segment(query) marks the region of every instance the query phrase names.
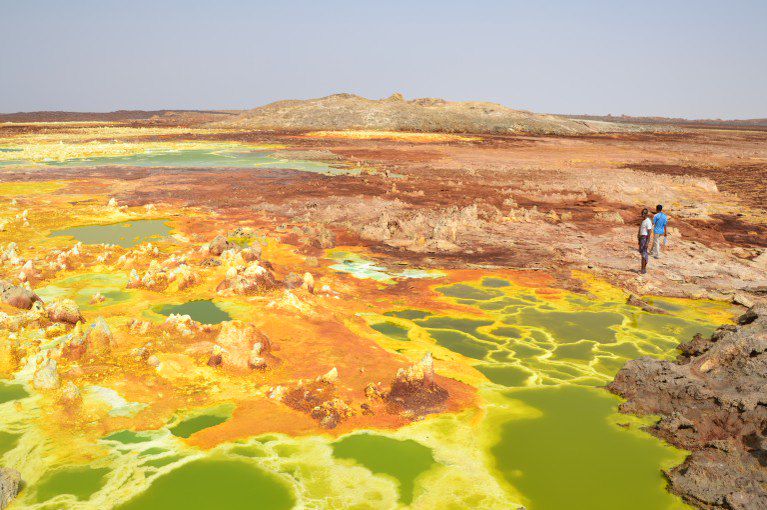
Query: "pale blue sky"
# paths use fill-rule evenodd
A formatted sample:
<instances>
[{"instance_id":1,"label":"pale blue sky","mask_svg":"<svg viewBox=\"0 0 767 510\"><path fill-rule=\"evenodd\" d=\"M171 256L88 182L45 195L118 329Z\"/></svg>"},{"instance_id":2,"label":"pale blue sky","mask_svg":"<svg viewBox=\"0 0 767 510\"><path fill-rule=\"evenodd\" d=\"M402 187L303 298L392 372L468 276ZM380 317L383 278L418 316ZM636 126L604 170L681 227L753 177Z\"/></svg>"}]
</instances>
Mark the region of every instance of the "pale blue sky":
<instances>
[{"instance_id":1,"label":"pale blue sky","mask_svg":"<svg viewBox=\"0 0 767 510\"><path fill-rule=\"evenodd\" d=\"M309 98L347 91L370 97L384 97L397 90L408 98L428 96L459 100L485 100L541 112L740 118L767 117L767 0L713 1L515 1L511 0L435 1L360 1L131 0L0 0L0 112L43 110L107 111L116 109L207 108L247 108L286 98Z\"/></svg>"}]
</instances>

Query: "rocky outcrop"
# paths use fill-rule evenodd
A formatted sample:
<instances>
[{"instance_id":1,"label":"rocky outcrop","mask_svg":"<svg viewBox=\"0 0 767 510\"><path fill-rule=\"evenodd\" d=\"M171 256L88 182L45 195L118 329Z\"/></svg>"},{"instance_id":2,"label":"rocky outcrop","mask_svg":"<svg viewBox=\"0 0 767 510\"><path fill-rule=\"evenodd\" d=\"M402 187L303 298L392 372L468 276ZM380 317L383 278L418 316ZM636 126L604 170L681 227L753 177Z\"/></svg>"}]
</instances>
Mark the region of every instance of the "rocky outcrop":
<instances>
[{"instance_id":1,"label":"rocky outcrop","mask_svg":"<svg viewBox=\"0 0 767 510\"><path fill-rule=\"evenodd\" d=\"M625 413L660 415L660 420L648 430L674 445L692 452L685 462L666 473L672 491L690 503L704 509L754 510L767 508L767 355L767 306L762 305L751 309L738 319L738 326L722 326L708 340L698 336L681 346L681 353L675 362L646 357L628 362L607 388L627 400L620 408Z\"/></svg>"},{"instance_id":2,"label":"rocky outcrop","mask_svg":"<svg viewBox=\"0 0 767 510\"><path fill-rule=\"evenodd\" d=\"M67 381L61 389L61 395L62 399L70 403L73 403L80 400L82 397L80 390L72 381Z\"/></svg>"},{"instance_id":3,"label":"rocky outcrop","mask_svg":"<svg viewBox=\"0 0 767 510\"><path fill-rule=\"evenodd\" d=\"M261 260L262 251L262 246L258 244L254 244L241 250L240 253L244 261L249 262L253 262Z\"/></svg>"},{"instance_id":4,"label":"rocky outcrop","mask_svg":"<svg viewBox=\"0 0 767 510\"><path fill-rule=\"evenodd\" d=\"M271 349L271 343L268 337L252 324L239 321L229 321L222 323L222 329L216 339L216 345L208 362L211 367L220 365L242 369L252 368L261 370L267 366L267 357Z\"/></svg>"},{"instance_id":5,"label":"rocky outcrop","mask_svg":"<svg viewBox=\"0 0 767 510\"><path fill-rule=\"evenodd\" d=\"M228 269L226 275L225 280L220 283L217 288L217 292L231 291L236 294L257 294L271 290L277 287L277 281L271 271L266 267L256 262L246 266L233 266Z\"/></svg>"},{"instance_id":6,"label":"rocky outcrop","mask_svg":"<svg viewBox=\"0 0 767 510\"><path fill-rule=\"evenodd\" d=\"M184 337L192 337L209 327L193 320L189 315L175 314L170 314L161 326L162 329L169 332L179 334ZM140 321L133 324L137 331L146 331L150 328L145 326Z\"/></svg>"},{"instance_id":7,"label":"rocky outcrop","mask_svg":"<svg viewBox=\"0 0 767 510\"><path fill-rule=\"evenodd\" d=\"M46 310L48 314L49 319L54 322L61 322L71 324L76 324L79 322L84 322L84 319L76 302L70 299L61 299L49 305Z\"/></svg>"},{"instance_id":8,"label":"rocky outcrop","mask_svg":"<svg viewBox=\"0 0 767 510\"><path fill-rule=\"evenodd\" d=\"M26 287L14 285L6 281L0 280L0 299L3 302L20 309L30 309L35 302L43 302L33 291Z\"/></svg>"},{"instance_id":9,"label":"rocky outcrop","mask_svg":"<svg viewBox=\"0 0 767 510\"><path fill-rule=\"evenodd\" d=\"M392 247L423 253L437 253L458 252L472 248L477 236L492 230L504 218L503 211L490 204L474 204L461 208L454 206L432 210L421 210L415 211L399 208L401 202L393 201L394 207L385 207L378 217L368 221L359 228L360 236L366 240L380 242Z\"/></svg>"},{"instance_id":10,"label":"rocky outcrop","mask_svg":"<svg viewBox=\"0 0 767 510\"><path fill-rule=\"evenodd\" d=\"M345 401L336 395L336 383L339 377L338 370L334 367L326 373L317 377L313 380L299 380L295 386L289 389L279 386L271 390L269 397L281 401L293 409L306 413L319 422L320 426L327 429L333 429L340 423L355 414L351 406L351 401Z\"/></svg>"},{"instance_id":11,"label":"rocky outcrop","mask_svg":"<svg viewBox=\"0 0 767 510\"><path fill-rule=\"evenodd\" d=\"M0 467L0 510L3 510L8 507L22 489L23 484L20 473L14 469L2 467Z\"/></svg>"},{"instance_id":12,"label":"rocky outcrop","mask_svg":"<svg viewBox=\"0 0 767 510\"><path fill-rule=\"evenodd\" d=\"M436 384L432 355L428 352L422 360L407 368L399 369L392 383L389 391L384 396L390 407L409 415L417 416L439 411L449 396L448 391ZM369 386L366 390L366 394L372 392Z\"/></svg>"},{"instance_id":13,"label":"rocky outcrop","mask_svg":"<svg viewBox=\"0 0 767 510\"><path fill-rule=\"evenodd\" d=\"M58 364L55 358L45 358L38 367L33 376L33 385L36 389L47 390L59 388L60 383L58 369Z\"/></svg>"},{"instance_id":14,"label":"rocky outcrop","mask_svg":"<svg viewBox=\"0 0 767 510\"><path fill-rule=\"evenodd\" d=\"M98 354L105 354L111 352L113 341L113 335L107 323L102 317L98 317L89 328L85 336L85 341L89 349Z\"/></svg>"},{"instance_id":15,"label":"rocky outcrop","mask_svg":"<svg viewBox=\"0 0 767 510\"><path fill-rule=\"evenodd\" d=\"M235 243L229 241L225 236L219 235L213 239L213 240L209 245L208 250L210 254L216 256L220 256L224 251L239 248Z\"/></svg>"},{"instance_id":16,"label":"rocky outcrop","mask_svg":"<svg viewBox=\"0 0 767 510\"><path fill-rule=\"evenodd\" d=\"M320 424L323 428L330 429L334 428L342 421L350 417L354 414L352 408L346 402L339 398L332 398L321 403L313 408L310 414L313 418L319 420Z\"/></svg>"},{"instance_id":17,"label":"rocky outcrop","mask_svg":"<svg viewBox=\"0 0 767 510\"><path fill-rule=\"evenodd\" d=\"M151 260L149 266L142 276L135 268L131 269L128 280L127 288L144 288L157 291L161 291L167 288L172 282L176 282L179 291L197 284L199 280L199 275L193 268L186 263L186 258L173 255L161 262L155 259Z\"/></svg>"},{"instance_id":18,"label":"rocky outcrop","mask_svg":"<svg viewBox=\"0 0 767 510\"><path fill-rule=\"evenodd\" d=\"M287 289L294 289L302 286L303 282L303 278L299 275L291 272L286 276L284 280L284 284Z\"/></svg>"}]
</instances>

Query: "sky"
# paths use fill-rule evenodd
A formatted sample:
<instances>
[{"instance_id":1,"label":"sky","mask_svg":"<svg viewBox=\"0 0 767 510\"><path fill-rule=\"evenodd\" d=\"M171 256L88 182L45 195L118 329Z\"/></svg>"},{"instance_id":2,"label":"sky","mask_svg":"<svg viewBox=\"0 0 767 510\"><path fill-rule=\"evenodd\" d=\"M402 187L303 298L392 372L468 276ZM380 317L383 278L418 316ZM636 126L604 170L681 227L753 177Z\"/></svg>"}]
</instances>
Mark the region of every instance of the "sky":
<instances>
[{"instance_id":1,"label":"sky","mask_svg":"<svg viewBox=\"0 0 767 510\"><path fill-rule=\"evenodd\" d=\"M346 91L377 99L400 91L407 98L426 97L497 102L510 107L548 113L653 115L694 118L767 118L767 0L694 1L506 0L271 1L243 0L0 0L0 112L49 110L108 111L123 109L248 109L280 99L305 99Z\"/></svg>"}]
</instances>

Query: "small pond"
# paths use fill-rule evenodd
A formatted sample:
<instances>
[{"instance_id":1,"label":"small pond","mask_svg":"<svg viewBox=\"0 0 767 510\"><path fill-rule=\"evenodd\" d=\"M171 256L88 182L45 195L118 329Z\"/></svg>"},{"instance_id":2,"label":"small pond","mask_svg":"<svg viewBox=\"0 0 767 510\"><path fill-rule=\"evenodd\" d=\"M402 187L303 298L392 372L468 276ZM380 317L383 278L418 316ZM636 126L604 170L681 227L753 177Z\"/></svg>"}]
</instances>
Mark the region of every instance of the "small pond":
<instances>
[{"instance_id":1,"label":"small pond","mask_svg":"<svg viewBox=\"0 0 767 510\"><path fill-rule=\"evenodd\" d=\"M218 324L225 321L231 320L231 316L227 312L223 310L211 300L194 300L181 304L170 304L160 305L152 309L154 312L162 315L169 316L172 314L185 315L189 315L195 321L205 324Z\"/></svg>"},{"instance_id":2,"label":"small pond","mask_svg":"<svg viewBox=\"0 0 767 510\"><path fill-rule=\"evenodd\" d=\"M160 219L153 220L139 220L103 225L93 225L77 226L51 232L51 236L66 236L73 237L84 244L114 244L125 248L129 248L148 241L155 241L169 234L172 230L168 225L168 220Z\"/></svg>"},{"instance_id":3,"label":"small pond","mask_svg":"<svg viewBox=\"0 0 767 510\"><path fill-rule=\"evenodd\" d=\"M289 487L275 476L264 471L250 463L230 460L206 459L189 462L157 478L146 491L139 494L125 504L118 507L118 510L165 510L179 508L194 510L225 509L230 510L287 510L293 507L294 497Z\"/></svg>"},{"instance_id":4,"label":"small pond","mask_svg":"<svg viewBox=\"0 0 767 510\"><path fill-rule=\"evenodd\" d=\"M351 459L364 466L374 473L388 475L398 480L401 503L408 504L412 503L415 481L417 477L431 468L435 463L431 449L413 440L400 440L376 434L363 433L346 436L333 444L334 457L344 459Z\"/></svg>"}]
</instances>

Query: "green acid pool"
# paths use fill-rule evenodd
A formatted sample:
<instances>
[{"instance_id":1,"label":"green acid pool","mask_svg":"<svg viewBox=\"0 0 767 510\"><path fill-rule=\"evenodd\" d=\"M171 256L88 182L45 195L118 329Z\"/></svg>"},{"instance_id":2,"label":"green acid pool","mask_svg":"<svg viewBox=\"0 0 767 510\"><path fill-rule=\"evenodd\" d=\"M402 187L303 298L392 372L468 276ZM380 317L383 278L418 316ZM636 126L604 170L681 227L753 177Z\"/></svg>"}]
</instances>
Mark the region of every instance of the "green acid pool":
<instances>
[{"instance_id":1,"label":"green acid pool","mask_svg":"<svg viewBox=\"0 0 767 510\"><path fill-rule=\"evenodd\" d=\"M582 508L592 510L613 510L619 508L627 510L654 510L686 508L677 498L666 491L660 468L673 466L683 461L685 453L673 449L646 434L621 428L616 422L628 418L614 416L619 400L603 390L573 386L512 390L505 395L531 408L531 415L507 421L499 425L499 441L491 450L498 470L507 481L521 491L529 501L530 510Z\"/></svg>"},{"instance_id":2,"label":"green acid pool","mask_svg":"<svg viewBox=\"0 0 767 510\"><path fill-rule=\"evenodd\" d=\"M166 236L172 231L168 224L168 220L158 219L150 220L141 220L127 221L113 224L76 226L52 232L50 236L65 236L72 237L84 244L112 244L127 248L132 247L145 242L154 241Z\"/></svg>"},{"instance_id":3,"label":"green acid pool","mask_svg":"<svg viewBox=\"0 0 767 510\"><path fill-rule=\"evenodd\" d=\"M414 484L417 477L432 467L435 463L431 450L417 442L412 440L400 440L374 434L355 434L342 438L333 445L335 457L342 459L351 459L366 467L373 472L387 475L396 479L399 485L400 499L403 504L410 504L413 498Z\"/></svg>"},{"instance_id":4,"label":"green acid pool","mask_svg":"<svg viewBox=\"0 0 767 510\"><path fill-rule=\"evenodd\" d=\"M37 161L0 157L0 166L89 167L116 166L178 168L262 168L292 170L333 175L334 174L357 173L358 169L348 168L342 164L329 164L319 161L294 159L282 157L279 151L258 149L229 144L229 145L212 145L208 148L149 149L132 154L111 156ZM18 152L22 150L7 149L3 152Z\"/></svg>"},{"instance_id":5,"label":"green acid pool","mask_svg":"<svg viewBox=\"0 0 767 510\"><path fill-rule=\"evenodd\" d=\"M35 486L36 498L38 502L44 502L63 494L70 495L79 500L86 500L103 486L105 476L110 470L103 468L97 469L86 466L61 469L45 475Z\"/></svg>"},{"instance_id":6,"label":"green acid pool","mask_svg":"<svg viewBox=\"0 0 767 510\"><path fill-rule=\"evenodd\" d=\"M188 438L192 435L198 432L225 422L230 419L235 406L233 405L223 405L218 407L187 415L178 421L174 426L170 428L170 432L175 436L183 438Z\"/></svg>"},{"instance_id":7,"label":"green acid pool","mask_svg":"<svg viewBox=\"0 0 767 510\"><path fill-rule=\"evenodd\" d=\"M44 287L36 288L36 293L45 301L61 298L71 298L83 309L95 309L122 303L130 299L131 293L125 290L129 278L123 273L86 273L80 275L64 278ZM93 302L93 298L96 294L100 294L104 300Z\"/></svg>"},{"instance_id":8,"label":"green acid pool","mask_svg":"<svg viewBox=\"0 0 767 510\"><path fill-rule=\"evenodd\" d=\"M225 509L230 510L286 510L293 507L294 497L289 488L275 476L249 463L227 460L200 460L187 463L157 478L148 489L117 509L122 510L167 510L171 509L198 510Z\"/></svg>"},{"instance_id":9,"label":"green acid pool","mask_svg":"<svg viewBox=\"0 0 767 510\"><path fill-rule=\"evenodd\" d=\"M602 288L593 290L598 296L578 295L566 291L546 295L495 277L434 287L437 292L466 311L443 316L433 311L400 309L370 319L372 328L394 340L402 340L405 331L411 339L428 335L436 346L464 356L489 380L488 393L501 396L479 428L478 435L485 438L496 474L528 510L611 509L671 509L688 508L676 497L667 492L662 470L682 462L685 454L642 432L637 424L623 427L617 424L634 420L630 417L617 415L618 400L602 388L627 361L646 355L664 358L674 357L676 345L698 333L708 335L731 315L731 305L706 301L677 300L663 307L669 314L653 314L625 304L626 296L616 289ZM388 322L385 317L397 317L397 323ZM435 359L443 357L436 349Z\"/></svg>"},{"instance_id":10,"label":"green acid pool","mask_svg":"<svg viewBox=\"0 0 767 510\"><path fill-rule=\"evenodd\" d=\"M29 393L25 390L23 386L19 384L0 382L0 404L28 397Z\"/></svg>"},{"instance_id":11,"label":"green acid pool","mask_svg":"<svg viewBox=\"0 0 767 510\"><path fill-rule=\"evenodd\" d=\"M662 471L680 463L686 454L641 431L651 421L617 413L619 400L602 388L628 360L647 355L667 359L674 357L677 344L696 333L707 334L733 316L729 304L706 301L654 299L668 314L652 314L626 304L626 295L614 288L589 284L585 293L527 287L494 274L472 281L437 281L429 288L433 298L410 309L401 301L379 314L364 314L370 329L359 328L376 346L416 359L432 351L439 375L471 376L478 386L475 407L427 416L387 430L342 430L341 436L309 432L292 436L275 431L249 438L247 430L236 440L201 449L199 440L236 427L232 419L248 402L231 402L221 393L219 406L200 407L192 385L188 399L163 422L143 419L144 407L118 398L122 388L98 387L101 400L132 412L107 415L65 432L77 445L67 458L40 453L67 450L52 422L46 421L54 401L9 381L0 384L0 464L18 469L30 482L13 503L12 509L219 509L401 509L574 510L680 510L688 507L667 491ZM146 314L185 314L211 325L229 319L230 304L203 300L158 306ZM75 299L114 284L110 275L89 274L58 280L43 291L52 296L61 291ZM238 375L237 383L255 393L290 379L269 372ZM340 382L361 391L346 374L340 373ZM95 385L83 393L86 402L93 397ZM264 410L263 423L270 424L270 413ZM385 388L390 379L380 378Z\"/></svg>"},{"instance_id":12,"label":"green acid pool","mask_svg":"<svg viewBox=\"0 0 767 510\"><path fill-rule=\"evenodd\" d=\"M153 311L158 314L168 316L172 314L189 315L191 319L204 324L218 324L225 321L231 320L231 316L227 312L223 310L211 300L194 300L180 304L167 304L154 307Z\"/></svg>"}]
</instances>

